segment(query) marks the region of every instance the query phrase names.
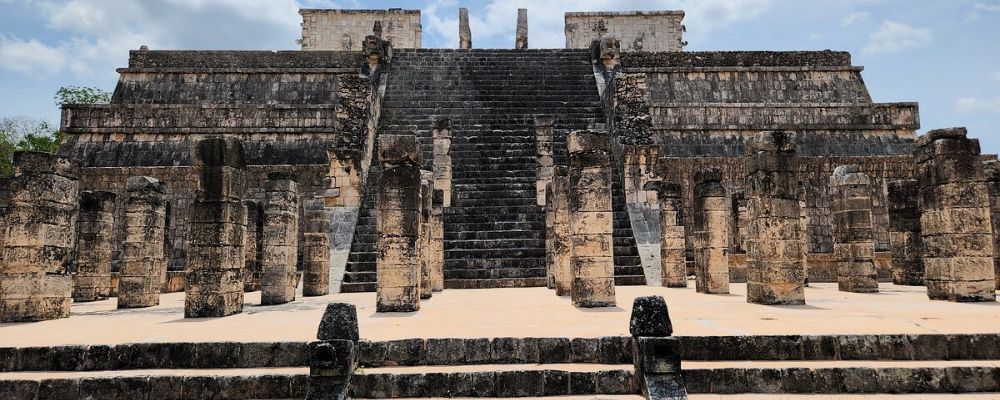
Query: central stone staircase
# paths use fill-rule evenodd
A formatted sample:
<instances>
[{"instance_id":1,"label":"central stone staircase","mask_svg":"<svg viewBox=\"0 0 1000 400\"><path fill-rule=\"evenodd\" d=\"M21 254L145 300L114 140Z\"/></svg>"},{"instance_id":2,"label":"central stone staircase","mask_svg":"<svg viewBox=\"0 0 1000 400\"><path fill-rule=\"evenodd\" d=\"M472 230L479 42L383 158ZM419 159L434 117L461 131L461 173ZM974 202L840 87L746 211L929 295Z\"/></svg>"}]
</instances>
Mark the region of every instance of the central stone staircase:
<instances>
[{"instance_id":1,"label":"central stone staircase","mask_svg":"<svg viewBox=\"0 0 1000 400\"><path fill-rule=\"evenodd\" d=\"M537 154L534 119L538 114L555 117L554 153L557 162L566 162L565 136L569 131L589 128L605 121L588 52L583 50L489 50L405 49L396 51L390 69L378 134L415 134L421 142L424 169L431 170L433 162L432 128L436 119L447 118L451 123L452 191L451 206L445 209L445 287L450 288L479 288L545 286L545 212L536 202ZM373 291L375 287L375 248L373 179L369 178L342 288L344 292ZM614 188L616 284L646 284L625 206L622 185L616 178Z\"/></svg>"}]
</instances>

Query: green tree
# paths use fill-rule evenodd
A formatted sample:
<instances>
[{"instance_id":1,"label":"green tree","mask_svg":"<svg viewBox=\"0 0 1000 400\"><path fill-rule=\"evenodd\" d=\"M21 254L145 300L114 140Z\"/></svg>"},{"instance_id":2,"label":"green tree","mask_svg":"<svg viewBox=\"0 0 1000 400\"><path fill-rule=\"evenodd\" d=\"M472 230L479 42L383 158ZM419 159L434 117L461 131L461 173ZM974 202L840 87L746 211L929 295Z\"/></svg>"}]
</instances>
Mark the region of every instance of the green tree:
<instances>
[{"instance_id":1,"label":"green tree","mask_svg":"<svg viewBox=\"0 0 1000 400\"><path fill-rule=\"evenodd\" d=\"M13 175L12 156L15 151L34 151L55 152L58 148L62 134L53 129L47 121L34 119L24 116L15 116L13 117L0 117L0 177L8 177Z\"/></svg>"},{"instance_id":2,"label":"green tree","mask_svg":"<svg viewBox=\"0 0 1000 400\"><path fill-rule=\"evenodd\" d=\"M109 103L111 97L110 93L99 88L93 87L63 86L57 91L54 97L56 105L60 106L68 104L104 104Z\"/></svg>"}]
</instances>

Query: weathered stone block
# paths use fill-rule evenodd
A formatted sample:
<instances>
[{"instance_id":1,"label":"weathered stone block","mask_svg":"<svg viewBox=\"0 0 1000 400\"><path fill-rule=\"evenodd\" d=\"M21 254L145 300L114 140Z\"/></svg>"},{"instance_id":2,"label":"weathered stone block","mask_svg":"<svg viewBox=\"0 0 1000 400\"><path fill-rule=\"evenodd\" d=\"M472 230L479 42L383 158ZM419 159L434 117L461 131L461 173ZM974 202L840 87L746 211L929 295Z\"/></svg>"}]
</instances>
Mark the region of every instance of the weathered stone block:
<instances>
[{"instance_id":1,"label":"weathered stone block","mask_svg":"<svg viewBox=\"0 0 1000 400\"><path fill-rule=\"evenodd\" d=\"M114 215L116 196L113 192L95 191L81 192L80 211L78 222L78 239L77 272L74 276L73 298L75 302L82 302L102 300L109 298L111 287L111 274L110 267L113 249L114 231Z\"/></svg>"}]
</instances>

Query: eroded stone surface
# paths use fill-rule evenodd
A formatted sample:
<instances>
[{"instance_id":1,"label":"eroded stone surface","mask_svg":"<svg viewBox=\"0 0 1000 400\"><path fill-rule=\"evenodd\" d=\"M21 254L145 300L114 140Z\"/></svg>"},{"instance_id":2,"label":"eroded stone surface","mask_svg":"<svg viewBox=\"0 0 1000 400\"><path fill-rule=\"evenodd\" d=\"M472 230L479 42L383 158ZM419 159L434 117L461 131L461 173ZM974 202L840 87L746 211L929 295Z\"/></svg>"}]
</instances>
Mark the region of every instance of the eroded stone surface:
<instances>
[{"instance_id":1,"label":"eroded stone surface","mask_svg":"<svg viewBox=\"0 0 1000 400\"><path fill-rule=\"evenodd\" d=\"M888 201L891 242L893 282L898 285L923 285L924 279L924 267L922 255L922 247L919 198L920 188L918 182L912 179L889 181L888 188Z\"/></svg>"},{"instance_id":2,"label":"eroded stone surface","mask_svg":"<svg viewBox=\"0 0 1000 400\"><path fill-rule=\"evenodd\" d=\"M97 301L106 299L110 296L111 288L111 262L113 250L116 196L113 192L99 191L85 191L80 193L80 208L77 227L77 265L74 277L73 300L77 302Z\"/></svg>"},{"instance_id":3,"label":"eroded stone surface","mask_svg":"<svg viewBox=\"0 0 1000 400\"><path fill-rule=\"evenodd\" d=\"M418 252L422 202L420 194L421 188L421 176L419 167L420 153L416 137L411 135L385 135L380 138L378 154L382 169L376 197L377 267L377 312L404 312L417 311L419 307L421 276L420 258Z\"/></svg>"},{"instance_id":4,"label":"eroded stone surface","mask_svg":"<svg viewBox=\"0 0 1000 400\"><path fill-rule=\"evenodd\" d=\"M261 285L261 305L283 304L294 300L298 272L296 268L299 232L299 190L295 177L288 174L272 173L268 179L265 196L262 238Z\"/></svg>"},{"instance_id":5,"label":"eroded stone surface","mask_svg":"<svg viewBox=\"0 0 1000 400\"><path fill-rule=\"evenodd\" d=\"M117 293L118 301L118 308L140 308L158 305L162 284L167 272L167 261L164 246L166 223L166 211L167 205L165 197L166 188L164 183L152 177L138 176L130 177L126 184L127 196L125 203L124 224L126 232L123 247L122 261ZM192 235L192 239L205 240Z\"/></svg>"},{"instance_id":6,"label":"eroded stone surface","mask_svg":"<svg viewBox=\"0 0 1000 400\"><path fill-rule=\"evenodd\" d=\"M694 249L696 277L696 290L703 293L716 294L728 294L730 281L729 266L730 214L731 202L722 183L722 175L719 169L712 168L698 171L695 175L694 202Z\"/></svg>"},{"instance_id":7,"label":"eroded stone surface","mask_svg":"<svg viewBox=\"0 0 1000 400\"><path fill-rule=\"evenodd\" d=\"M871 180L854 165L837 167L830 179L833 200L831 208L834 222L834 251L837 262L838 287L841 291L865 293L878 291L877 273L874 261L874 245L872 215L872 194Z\"/></svg>"},{"instance_id":8,"label":"eroded stone surface","mask_svg":"<svg viewBox=\"0 0 1000 400\"><path fill-rule=\"evenodd\" d=\"M592 131L575 131L568 134L567 143L570 155L569 178L569 201L572 255L571 264L573 279L571 292L573 304L579 307L609 307L615 304L613 241L613 220L611 192L610 138L606 132Z\"/></svg>"},{"instance_id":9,"label":"eroded stone surface","mask_svg":"<svg viewBox=\"0 0 1000 400\"><path fill-rule=\"evenodd\" d=\"M684 221L682 187L674 182L659 182L657 195L660 208L660 220L661 236L660 245L662 285L668 287L682 288L687 286L686 239Z\"/></svg>"}]
</instances>

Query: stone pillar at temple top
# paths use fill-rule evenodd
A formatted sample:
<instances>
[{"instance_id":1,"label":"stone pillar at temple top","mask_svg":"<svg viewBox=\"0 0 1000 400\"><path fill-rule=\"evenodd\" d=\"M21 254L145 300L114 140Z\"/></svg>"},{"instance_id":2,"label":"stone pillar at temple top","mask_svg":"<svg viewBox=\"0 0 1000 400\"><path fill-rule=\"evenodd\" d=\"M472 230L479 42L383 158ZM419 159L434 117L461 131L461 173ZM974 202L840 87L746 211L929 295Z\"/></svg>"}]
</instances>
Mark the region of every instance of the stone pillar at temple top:
<instances>
[{"instance_id":1,"label":"stone pillar at temple top","mask_svg":"<svg viewBox=\"0 0 1000 400\"><path fill-rule=\"evenodd\" d=\"M471 31L469 23L468 9L463 7L459 9L459 49L470 49L472 45L471 35Z\"/></svg>"},{"instance_id":2,"label":"stone pillar at temple top","mask_svg":"<svg viewBox=\"0 0 1000 400\"><path fill-rule=\"evenodd\" d=\"M516 32L515 45L515 49L528 49L528 33L527 10L528 9L520 8L518 10Z\"/></svg>"}]
</instances>

